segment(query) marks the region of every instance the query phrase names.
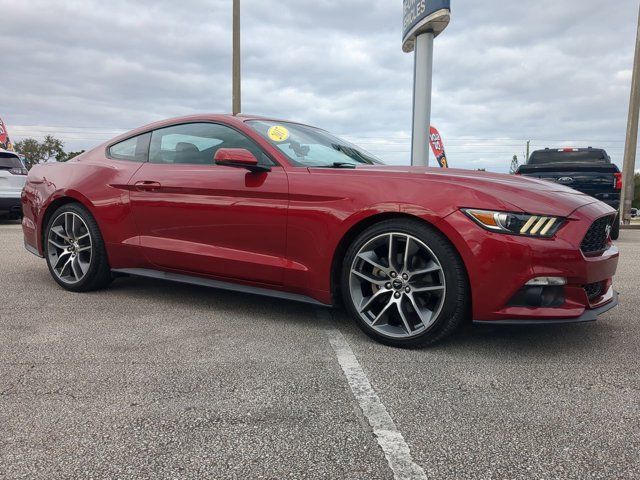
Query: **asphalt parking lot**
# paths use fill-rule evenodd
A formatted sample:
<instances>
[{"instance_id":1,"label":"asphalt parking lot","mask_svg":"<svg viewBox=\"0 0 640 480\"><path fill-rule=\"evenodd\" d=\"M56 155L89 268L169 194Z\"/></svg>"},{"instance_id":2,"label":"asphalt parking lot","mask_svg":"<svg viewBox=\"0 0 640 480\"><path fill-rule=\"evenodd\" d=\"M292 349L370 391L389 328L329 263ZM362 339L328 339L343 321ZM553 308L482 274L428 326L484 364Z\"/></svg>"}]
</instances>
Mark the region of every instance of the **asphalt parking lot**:
<instances>
[{"instance_id":1,"label":"asphalt parking lot","mask_svg":"<svg viewBox=\"0 0 640 480\"><path fill-rule=\"evenodd\" d=\"M24 251L18 222L0 222L0 478L87 478L390 479L394 475L348 382L330 341L332 332L340 331L410 450L413 460L430 479L640 478L640 231L624 231L618 244L622 254L616 285L621 294L621 305L594 324L557 327L467 327L445 343L429 349L406 351L382 346L366 338L341 311L333 311L329 320L307 305L145 279L119 278L109 290L79 295L63 291L50 278L44 261Z\"/></svg>"}]
</instances>

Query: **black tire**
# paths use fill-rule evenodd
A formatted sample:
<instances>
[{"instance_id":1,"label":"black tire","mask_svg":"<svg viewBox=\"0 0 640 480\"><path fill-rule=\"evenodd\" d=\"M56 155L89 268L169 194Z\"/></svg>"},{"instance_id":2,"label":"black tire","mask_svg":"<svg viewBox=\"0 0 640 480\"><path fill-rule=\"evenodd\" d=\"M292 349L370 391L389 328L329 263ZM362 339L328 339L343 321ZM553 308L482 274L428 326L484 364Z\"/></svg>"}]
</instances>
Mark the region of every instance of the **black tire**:
<instances>
[{"instance_id":1,"label":"black tire","mask_svg":"<svg viewBox=\"0 0 640 480\"><path fill-rule=\"evenodd\" d=\"M616 216L616 217L612 226L611 232L611 236L612 240L617 240L619 239L620 231L620 216L619 212Z\"/></svg>"},{"instance_id":2,"label":"black tire","mask_svg":"<svg viewBox=\"0 0 640 480\"><path fill-rule=\"evenodd\" d=\"M97 290L107 287L111 283L112 278L103 238L95 220L88 210L80 204L76 203L70 203L62 206L55 211L50 217L43 235L44 252L48 267L52 277L58 284L67 290L75 292L85 292ZM55 272L51 263L49 252L50 245L48 241L49 232L55 220L63 214L68 212L75 213L84 221L90 235L91 243L91 260L87 271L82 279L76 283L69 283L61 280Z\"/></svg>"},{"instance_id":3,"label":"black tire","mask_svg":"<svg viewBox=\"0 0 640 480\"><path fill-rule=\"evenodd\" d=\"M410 219L393 219L378 223L367 229L358 236L347 250L341 272L341 292L345 307L354 318L358 326L368 335L377 341L390 346L407 348L420 347L436 343L450 335L469 317L470 307L470 290L465 267L457 251L443 234L424 222ZM424 243L436 256L440 263L446 283L446 289L441 309L434 323L419 335L408 338L395 338L382 334L363 319L357 309L352 298L350 283L351 268L360 249L373 239L392 232L410 235Z\"/></svg>"}]
</instances>

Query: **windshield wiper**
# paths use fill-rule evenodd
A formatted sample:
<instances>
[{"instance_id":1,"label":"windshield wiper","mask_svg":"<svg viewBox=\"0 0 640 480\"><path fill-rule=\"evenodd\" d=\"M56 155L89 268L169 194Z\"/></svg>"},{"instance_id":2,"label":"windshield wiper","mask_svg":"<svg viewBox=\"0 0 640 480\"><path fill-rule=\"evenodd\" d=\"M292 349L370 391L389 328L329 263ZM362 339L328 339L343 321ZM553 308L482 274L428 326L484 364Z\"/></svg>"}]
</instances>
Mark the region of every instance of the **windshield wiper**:
<instances>
[{"instance_id":1,"label":"windshield wiper","mask_svg":"<svg viewBox=\"0 0 640 480\"><path fill-rule=\"evenodd\" d=\"M323 165L307 165L311 168L335 168L337 169L342 168L346 168L355 169L358 165L347 162L332 162L334 163Z\"/></svg>"},{"instance_id":2,"label":"windshield wiper","mask_svg":"<svg viewBox=\"0 0 640 480\"><path fill-rule=\"evenodd\" d=\"M330 165L328 165L321 167L324 168L349 168L354 169L358 166L357 165L347 162L334 162Z\"/></svg>"}]
</instances>

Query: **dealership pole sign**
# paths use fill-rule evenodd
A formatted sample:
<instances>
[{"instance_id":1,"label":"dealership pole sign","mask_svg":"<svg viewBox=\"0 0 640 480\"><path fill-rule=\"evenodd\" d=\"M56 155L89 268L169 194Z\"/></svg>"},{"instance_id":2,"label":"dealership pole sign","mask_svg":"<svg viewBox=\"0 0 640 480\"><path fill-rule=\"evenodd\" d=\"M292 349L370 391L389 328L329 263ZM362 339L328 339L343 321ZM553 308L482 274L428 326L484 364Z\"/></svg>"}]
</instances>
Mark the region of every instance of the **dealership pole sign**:
<instances>
[{"instance_id":1,"label":"dealership pole sign","mask_svg":"<svg viewBox=\"0 0 640 480\"><path fill-rule=\"evenodd\" d=\"M438 35L446 28L449 23L450 17L450 0L404 0L403 11L403 51L408 52L413 51L416 37L422 33L429 32L433 33L434 37Z\"/></svg>"},{"instance_id":2,"label":"dealership pole sign","mask_svg":"<svg viewBox=\"0 0 640 480\"><path fill-rule=\"evenodd\" d=\"M414 89L412 151L412 165L428 165L429 157L431 100L433 53L434 38L440 34L449 24L451 12L450 7L450 0L403 0L403 34L402 47L404 52L414 52Z\"/></svg>"}]
</instances>

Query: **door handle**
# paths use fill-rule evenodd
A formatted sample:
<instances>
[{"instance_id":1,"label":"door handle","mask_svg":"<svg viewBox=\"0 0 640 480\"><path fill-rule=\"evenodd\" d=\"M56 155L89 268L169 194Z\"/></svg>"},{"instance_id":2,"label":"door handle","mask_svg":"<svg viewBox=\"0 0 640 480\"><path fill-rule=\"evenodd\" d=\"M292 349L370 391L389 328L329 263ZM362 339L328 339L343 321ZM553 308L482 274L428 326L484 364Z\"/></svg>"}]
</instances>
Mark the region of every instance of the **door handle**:
<instances>
[{"instance_id":1,"label":"door handle","mask_svg":"<svg viewBox=\"0 0 640 480\"><path fill-rule=\"evenodd\" d=\"M152 181L139 181L134 184L135 189L139 191L156 191L160 189L162 185L158 182Z\"/></svg>"}]
</instances>

